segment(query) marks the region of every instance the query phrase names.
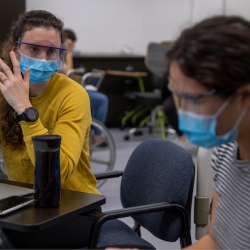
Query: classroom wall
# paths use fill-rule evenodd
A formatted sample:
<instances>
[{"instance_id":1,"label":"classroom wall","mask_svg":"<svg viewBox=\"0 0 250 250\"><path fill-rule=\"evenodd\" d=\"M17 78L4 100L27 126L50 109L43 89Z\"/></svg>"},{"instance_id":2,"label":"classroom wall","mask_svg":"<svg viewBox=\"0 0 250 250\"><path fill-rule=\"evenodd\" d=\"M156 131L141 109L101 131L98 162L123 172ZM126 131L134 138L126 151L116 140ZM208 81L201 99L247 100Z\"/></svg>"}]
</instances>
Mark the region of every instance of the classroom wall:
<instances>
[{"instance_id":1,"label":"classroom wall","mask_svg":"<svg viewBox=\"0 0 250 250\"><path fill-rule=\"evenodd\" d=\"M86 53L123 53L144 55L148 43L153 41L158 42L165 40L174 40L178 35L182 29L208 16L230 12L234 12L234 9L240 6L246 16L249 12L250 6L250 0L90 0L26 0L26 10L37 9L44 9L52 12L62 19L65 23L65 27L74 29L78 37L78 42L76 46L76 50Z\"/></svg>"}]
</instances>

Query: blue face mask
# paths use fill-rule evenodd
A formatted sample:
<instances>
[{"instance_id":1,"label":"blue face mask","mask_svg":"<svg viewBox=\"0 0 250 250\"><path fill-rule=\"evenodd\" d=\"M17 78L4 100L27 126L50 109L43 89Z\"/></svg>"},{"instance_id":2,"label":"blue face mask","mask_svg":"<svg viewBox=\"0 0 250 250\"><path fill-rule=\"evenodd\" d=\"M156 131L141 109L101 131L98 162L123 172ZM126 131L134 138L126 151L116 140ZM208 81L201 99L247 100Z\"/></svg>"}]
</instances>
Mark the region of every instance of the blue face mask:
<instances>
[{"instance_id":1,"label":"blue face mask","mask_svg":"<svg viewBox=\"0 0 250 250\"><path fill-rule=\"evenodd\" d=\"M179 128L184 134L188 140L192 143L205 148L210 148L231 142L237 139L238 132L238 126L245 114L246 109L242 110L242 111L232 130L231 130L225 134L221 135L216 135L217 118L230 102L231 98L222 105L215 115L199 115L192 112L185 111L181 110L178 111Z\"/></svg>"},{"instance_id":2,"label":"blue face mask","mask_svg":"<svg viewBox=\"0 0 250 250\"><path fill-rule=\"evenodd\" d=\"M25 70L30 67L30 82L34 84L41 84L47 82L53 74L59 70L59 60L54 60L48 61L44 59L37 59L27 56L23 54L19 51L21 55L20 64L20 68L22 73L24 74Z\"/></svg>"}]
</instances>

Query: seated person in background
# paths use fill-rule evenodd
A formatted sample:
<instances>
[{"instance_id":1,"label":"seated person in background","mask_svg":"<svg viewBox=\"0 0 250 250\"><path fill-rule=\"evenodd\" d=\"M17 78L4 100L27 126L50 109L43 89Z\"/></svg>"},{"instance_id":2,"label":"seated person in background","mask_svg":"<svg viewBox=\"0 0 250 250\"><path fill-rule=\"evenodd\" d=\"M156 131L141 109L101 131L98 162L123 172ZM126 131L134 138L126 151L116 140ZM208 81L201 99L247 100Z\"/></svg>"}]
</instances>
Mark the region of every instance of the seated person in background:
<instances>
[{"instance_id":1,"label":"seated person in background","mask_svg":"<svg viewBox=\"0 0 250 250\"><path fill-rule=\"evenodd\" d=\"M73 68L73 57L72 53L76 43L76 39L77 39L75 34L72 30L68 29L64 29L64 36L65 38L64 43L67 44L67 50L63 67L61 70L62 73L66 74L69 70Z\"/></svg>"},{"instance_id":2,"label":"seated person in background","mask_svg":"<svg viewBox=\"0 0 250 250\"><path fill-rule=\"evenodd\" d=\"M0 59L0 121L0 144L8 179L14 181L33 184L34 180L34 173L35 155L32 140L32 136L47 134L57 134L62 136L60 156L61 188L96 194L100 194L96 187L96 180L90 169L89 154L89 136L91 125L91 115L89 98L84 88L66 76L56 72L63 63L65 48L62 44L63 38L63 22L49 12L42 10L33 10L20 15L13 25L9 36L1 48L4 60ZM89 212L88 216L84 214L37 232L27 233L6 229L2 229L2 239L6 237L20 248L81 248L87 245L92 222L101 209L99 208Z\"/></svg>"},{"instance_id":3,"label":"seated person in background","mask_svg":"<svg viewBox=\"0 0 250 250\"><path fill-rule=\"evenodd\" d=\"M104 94L100 92L96 91L93 91L92 88L88 88L88 85L86 85L85 88L88 94L90 99L90 103L91 107L92 117L101 122L105 124L106 119L108 110L108 97ZM70 29L66 29L64 30L65 38L65 43L68 44L68 48L67 53L65 60L65 65L62 71L62 72L66 74L68 70L72 69L73 67L73 61L72 52L74 48L77 38L74 32ZM94 139L93 137L94 142L98 142L102 140L101 133L100 129L95 128L94 131ZM105 142L98 146L106 146Z\"/></svg>"}]
</instances>

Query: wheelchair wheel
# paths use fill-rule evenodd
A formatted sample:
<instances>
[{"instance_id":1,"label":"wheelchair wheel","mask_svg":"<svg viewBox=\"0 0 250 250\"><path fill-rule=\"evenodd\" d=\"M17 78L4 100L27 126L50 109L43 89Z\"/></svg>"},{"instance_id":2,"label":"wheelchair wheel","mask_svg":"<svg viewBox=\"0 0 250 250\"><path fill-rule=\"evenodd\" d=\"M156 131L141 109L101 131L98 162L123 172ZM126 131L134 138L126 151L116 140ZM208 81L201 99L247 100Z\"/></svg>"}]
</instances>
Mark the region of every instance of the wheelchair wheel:
<instances>
[{"instance_id":1,"label":"wheelchair wheel","mask_svg":"<svg viewBox=\"0 0 250 250\"><path fill-rule=\"evenodd\" d=\"M107 172L113 170L115 162L116 154L116 150L114 141L111 134L106 126L94 118L92 121L91 127L90 140L89 138L90 144L90 160L91 168L93 173ZM94 130L95 127L101 131L102 139L100 142L96 143L93 142ZM107 180L99 180L97 184L98 188L102 186L105 182ZM101 147L102 143L107 145L105 147Z\"/></svg>"},{"instance_id":2,"label":"wheelchair wheel","mask_svg":"<svg viewBox=\"0 0 250 250\"><path fill-rule=\"evenodd\" d=\"M0 149L0 176L2 176L2 178L7 178L7 173L5 169L4 163L2 155L2 151Z\"/></svg>"}]
</instances>

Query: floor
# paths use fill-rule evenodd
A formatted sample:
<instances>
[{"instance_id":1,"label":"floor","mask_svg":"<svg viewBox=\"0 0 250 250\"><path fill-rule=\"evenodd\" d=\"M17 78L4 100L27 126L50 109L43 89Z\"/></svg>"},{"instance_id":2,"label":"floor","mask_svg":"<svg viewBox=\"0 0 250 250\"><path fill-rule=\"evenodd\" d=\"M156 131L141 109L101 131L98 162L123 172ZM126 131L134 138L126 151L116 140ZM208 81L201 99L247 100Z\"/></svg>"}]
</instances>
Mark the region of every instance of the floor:
<instances>
[{"instance_id":1,"label":"floor","mask_svg":"<svg viewBox=\"0 0 250 250\"><path fill-rule=\"evenodd\" d=\"M148 131L144 129L142 136L134 136L130 138L131 139L125 142L123 138L127 131L121 130L117 128L111 128L110 131L114 139L116 146L116 160L114 170L123 170L128 160L130 155L137 145L138 145L144 140L150 137ZM110 179L105 182L100 188L101 193L106 196L106 203L103 207L104 212L105 211L120 208L122 207L119 198L119 190L121 178L113 178L115 179ZM148 241L158 249L180 249L179 241L172 243L167 242L160 240L155 237L150 233L144 229L142 229L142 237ZM185 148L192 154L195 165L197 161L196 157L198 148L195 146L185 142ZM195 242L195 227L193 223L193 218L191 218L192 226L192 241ZM167 140L176 140L176 135L168 133ZM126 222L130 225L132 225L132 220L128 219L121 219ZM156 136L160 138L160 135Z\"/></svg>"}]
</instances>

